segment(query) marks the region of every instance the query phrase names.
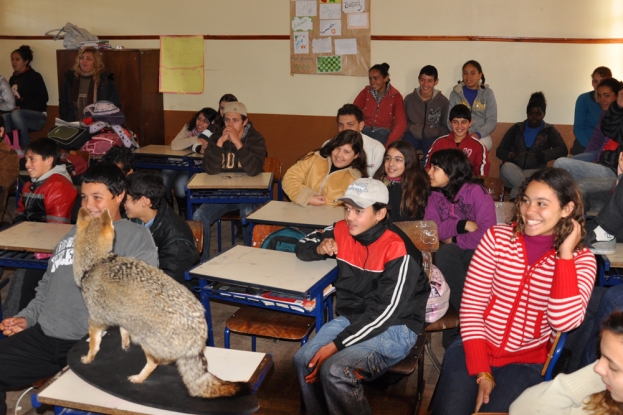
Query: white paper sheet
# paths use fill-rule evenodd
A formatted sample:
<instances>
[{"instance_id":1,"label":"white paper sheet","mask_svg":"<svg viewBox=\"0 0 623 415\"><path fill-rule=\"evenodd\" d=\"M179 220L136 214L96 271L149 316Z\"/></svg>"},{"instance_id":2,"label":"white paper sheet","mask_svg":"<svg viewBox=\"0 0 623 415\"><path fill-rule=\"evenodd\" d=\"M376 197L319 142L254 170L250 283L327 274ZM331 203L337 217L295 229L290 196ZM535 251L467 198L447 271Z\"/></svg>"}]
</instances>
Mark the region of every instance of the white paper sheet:
<instances>
[{"instance_id":1,"label":"white paper sheet","mask_svg":"<svg viewBox=\"0 0 623 415\"><path fill-rule=\"evenodd\" d=\"M312 51L314 54L325 53L332 53L332 41L331 37L325 37L327 38L316 39L312 39Z\"/></svg>"},{"instance_id":2,"label":"white paper sheet","mask_svg":"<svg viewBox=\"0 0 623 415\"><path fill-rule=\"evenodd\" d=\"M319 30L321 36L341 36L341 20L321 20L320 23L320 32Z\"/></svg>"},{"instance_id":3,"label":"white paper sheet","mask_svg":"<svg viewBox=\"0 0 623 415\"><path fill-rule=\"evenodd\" d=\"M294 32L294 54L309 54L309 39L308 32Z\"/></svg>"},{"instance_id":4,"label":"white paper sheet","mask_svg":"<svg viewBox=\"0 0 623 415\"><path fill-rule=\"evenodd\" d=\"M342 8L344 13L358 13L365 12L365 0L344 0L342 3Z\"/></svg>"},{"instance_id":5,"label":"white paper sheet","mask_svg":"<svg viewBox=\"0 0 623 415\"><path fill-rule=\"evenodd\" d=\"M354 37L349 39L335 39L335 55L357 55L357 41Z\"/></svg>"},{"instance_id":6,"label":"white paper sheet","mask_svg":"<svg viewBox=\"0 0 623 415\"><path fill-rule=\"evenodd\" d=\"M316 1L304 0L306 1L296 1L296 16L300 17L303 16L316 16L317 14Z\"/></svg>"},{"instance_id":7,"label":"white paper sheet","mask_svg":"<svg viewBox=\"0 0 623 415\"><path fill-rule=\"evenodd\" d=\"M305 16L301 17L293 17L292 20L292 24L291 26L293 31L312 31L313 29L313 17Z\"/></svg>"},{"instance_id":8,"label":"white paper sheet","mask_svg":"<svg viewBox=\"0 0 623 415\"><path fill-rule=\"evenodd\" d=\"M341 19L341 8L340 4L319 4L320 12L320 19Z\"/></svg>"}]
</instances>

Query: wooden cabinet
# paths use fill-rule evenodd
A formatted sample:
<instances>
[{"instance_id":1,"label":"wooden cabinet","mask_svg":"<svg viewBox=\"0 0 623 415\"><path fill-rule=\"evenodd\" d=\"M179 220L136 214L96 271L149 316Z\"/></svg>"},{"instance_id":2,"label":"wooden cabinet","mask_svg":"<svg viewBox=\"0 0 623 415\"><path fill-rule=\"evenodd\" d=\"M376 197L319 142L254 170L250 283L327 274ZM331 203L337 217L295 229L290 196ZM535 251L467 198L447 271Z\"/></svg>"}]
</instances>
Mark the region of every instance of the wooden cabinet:
<instances>
[{"instance_id":1,"label":"wooden cabinet","mask_svg":"<svg viewBox=\"0 0 623 415\"><path fill-rule=\"evenodd\" d=\"M120 97L122 110L126 118L126 126L137 134L141 146L152 144L165 144L164 139L163 94L159 92L159 61L160 53L159 49L127 49L125 50L102 50L102 56L106 67L106 71L115 75L115 84ZM57 51L57 70L59 91L62 91L66 72L73 68L78 51L63 49Z\"/></svg>"}]
</instances>

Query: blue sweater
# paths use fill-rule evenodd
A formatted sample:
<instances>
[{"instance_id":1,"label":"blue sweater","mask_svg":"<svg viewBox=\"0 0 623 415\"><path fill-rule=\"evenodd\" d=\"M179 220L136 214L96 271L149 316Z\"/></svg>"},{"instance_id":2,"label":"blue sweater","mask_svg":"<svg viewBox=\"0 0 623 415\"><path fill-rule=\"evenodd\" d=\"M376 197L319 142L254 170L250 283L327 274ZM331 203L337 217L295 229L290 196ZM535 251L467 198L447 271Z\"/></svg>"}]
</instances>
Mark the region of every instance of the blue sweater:
<instances>
[{"instance_id":1,"label":"blue sweater","mask_svg":"<svg viewBox=\"0 0 623 415\"><path fill-rule=\"evenodd\" d=\"M577 99L575 108L574 125L573 131L576 138L583 147L586 147L589 142L601 114L602 110L598 103L594 99L594 91L590 91L582 94Z\"/></svg>"}]
</instances>

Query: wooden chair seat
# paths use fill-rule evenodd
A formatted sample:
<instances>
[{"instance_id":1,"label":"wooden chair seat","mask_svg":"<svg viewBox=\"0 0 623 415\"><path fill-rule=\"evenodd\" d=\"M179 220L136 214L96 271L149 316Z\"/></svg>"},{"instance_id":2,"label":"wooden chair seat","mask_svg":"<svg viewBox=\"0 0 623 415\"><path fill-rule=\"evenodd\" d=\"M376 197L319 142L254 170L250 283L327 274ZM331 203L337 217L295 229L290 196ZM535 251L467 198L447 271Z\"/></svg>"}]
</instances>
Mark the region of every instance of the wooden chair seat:
<instances>
[{"instance_id":1,"label":"wooden chair seat","mask_svg":"<svg viewBox=\"0 0 623 415\"><path fill-rule=\"evenodd\" d=\"M203 223L200 221L190 220L186 220L194 236L198 253L201 255L203 248L204 238L204 234Z\"/></svg>"},{"instance_id":2,"label":"wooden chair seat","mask_svg":"<svg viewBox=\"0 0 623 415\"><path fill-rule=\"evenodd\" d=\"M428 325L425 330L427 332L433 332L458 327L459 323L459 314L457 310L450 304L448 309L444 316L435 322Z\"/></svg>"},{"instance_id":3,"label":"wooden chair seat","mask_svg":"<svg viewBox=\"0 0 623 415\"><path fill-rule=\"evenodd\" d=\"M241 308L229 317L226 323L226 327L233 332L240 334L244 334L254 336L277 338L285 340L300 341L308 335L315 327L315 318L255 307L246 306Z\"/></svg>"}]
</instances>

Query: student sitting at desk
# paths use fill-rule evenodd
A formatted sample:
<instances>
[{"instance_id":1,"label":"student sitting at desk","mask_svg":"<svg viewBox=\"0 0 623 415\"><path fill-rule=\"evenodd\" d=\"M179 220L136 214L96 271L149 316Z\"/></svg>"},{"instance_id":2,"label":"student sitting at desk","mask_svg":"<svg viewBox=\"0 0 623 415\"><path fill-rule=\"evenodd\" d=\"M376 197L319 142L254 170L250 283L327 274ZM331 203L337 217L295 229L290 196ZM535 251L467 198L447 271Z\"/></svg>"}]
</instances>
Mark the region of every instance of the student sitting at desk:
<instances>
[{"instance_id":1,"label":"student sitting at desk","mask_svg":"<svg viewBox=\"0 0 623 415\"><path fill-rule=\"evenodd\" d=\"M134 172L134 160L132 152L129 148L123 147L113 147L105 153L101 158L101 162L107 162L112 163L116 165L120 168L126 177Z\"/></svg>"},{"instance_id":2,"label":"student sitting at desk","mask_svg":"<svg viewBox=\"0 0 623 415\"><path fill-rule=\"evenodd\" d=\"M291 201L303 206L338 205L337 198L341 197L348 186L358 178L367 177L367 157L363 147L362 134L351 130L343 130L316 152L310 152L289 169L285 174L282 181L283 189Z\"/></svg>"},{"instance_id":3,"label":"student sitting at desk","mask_svg":"<svg viewBox=\"0 0 623 415\"><path fill-rule=\"evenodd\" d=\"M229 102L224 109L224 117L225 127L221 133L211 135L208 139L208 144L204 151L203 166L206 173L213 174L224 172L243 172L251 176L255 176L262 172L267 153L265 139L258 131L253 128L247 117L247 108L242 102ZM210 226L223 215L229 212L239 210L242 219L259 206L250 202L240 204L202 204L194 213L193 220L201 221L204 226L204 247L201 259L205 262L210 256ZM247 226L243 226L243 232L245 244L250 246L250 234Z\"/></svg>"},{"instance_id":4,"label":"student sitting at desk","mask_svg":"<svg viewBox=\"0 0 623 415\"><path fill-rule=\"evenodd\" d=\"M62 223L69 224L77 193L64 164L59 164L60 152L56 142L48 138L42 138L31 142L26 149L26 168L31 180L25 183L16 213L14 224L24 221ZM32 269L18 269L11 283L5 308L8 316L12 316L27 305L35 296L35 290L44 273L40 270Z\"/></svg>"},{"instance_id":5,"label":"student sitting at desk","mask_svg":"<svg viewBox=\"0 0 623 415\"><path fill-rule=\"evenodd\" d=\"M424 324L425 309L430 287L427 277L422 267L422 255L404 233L392 224L387 211L389 196L387 188L382 182L369 178L354 181L340 200L344 203L344 219L320 232L315 232L302 239L296 246L296 256L304 261L323 260L333 256L337 259L339 275L335 282L338 317L322 326L321 330L295 354L293 359L308 414L370 414L371 410L363 393L362 380L372 380L382 375L386 369L402 360L413 347Z\"/></svg>"},{"instance_id":6,"label":"student sitting at desk","mask_svg":"<svg viewBox=\"0 0 623 415\"><path fill-rule=\"evenodd\" d=\"M76 342L88 333L88 313L80 290L75 281L73 267L73 248L75 233L75 226L57 245L49 261L47 270L37 289L37 296L17 316L4 319L0 324L0 329L7 338L0 341L0 415L6 415L6 389L23 387L42 378L54 375L67 364L66 354ZM154 266L158 265L156 248L151 236L146 228L122 219L119 209L125 195L125 179L120 169L110 163L99 163L92 166L84 173L81 191L82 205L94 217L99 217L104 210L108 209L114 221L115 237L113 252L118 255L137 258Z\"/></svg>"},{"instance_id":7,"label":"student sitting at desk","mask_svg":"<svg viewBox=\"0 0 623 415\"><path fill-rule=\"evenodd\" d=\"M124 205L128 219L139 218L145 227L149 228L158 249L159 268L181 284L185 286L184 272L189 269L198 262L198 255L192 231L184 219L173 211L164 200L165 186L161 176L154 174L148 170L143 170L132 174L127 177L127 193Z\"/></svg>"}]
</instances>

